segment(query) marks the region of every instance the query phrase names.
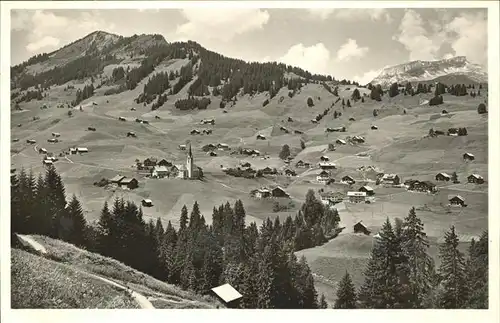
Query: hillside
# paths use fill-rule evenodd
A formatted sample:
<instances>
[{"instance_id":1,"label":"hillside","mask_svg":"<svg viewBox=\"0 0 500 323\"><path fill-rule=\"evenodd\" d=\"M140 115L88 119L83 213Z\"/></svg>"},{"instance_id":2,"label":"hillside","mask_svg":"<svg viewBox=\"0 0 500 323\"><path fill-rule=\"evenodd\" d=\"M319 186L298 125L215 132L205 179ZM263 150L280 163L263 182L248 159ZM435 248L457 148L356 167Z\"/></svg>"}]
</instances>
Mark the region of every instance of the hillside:
<instances>
[{"instance_id":1,"label":"hillside","mask_svg":"<svg viewBox=\"0 0 500 323\"><path fill-rule=\"evenodd\" d=\"M478 236L488 227L488 114L478 114L478 104L488 104L488 84L464 87L465 95L454 95L446 90L442 93L443 103L430 106L429 102L434 96L434 80L446 84L466 84L475 77L452 69L453 60L445 67L413 62L383 75L388 82L429 83L428 91L391 95L384 91L379 100L370 99L372 90L346 81L340 82L331 76L314 75L298 68L275 63L258 64L225 57L203 48L195 42L169 43L158 35L141 35L128 38L96 32L58 51L37 57L13 68L11 118L11 168L30 169L36 174L45 172L45 154L59 157L54 165L63 180L68 197L75 194L81 203L87 221L94 225L99 218L104 204L121 197L140 205L144 199L151 199L152 206L142 206L143 218L180 227L179 216L184 205L191 208L196 200L207 225L211 224L214 207L239 200L244 203L247 224L254 222L259 229L266 219L285 221L288 216L295 216L305 200L306 193L312 189L318 198L322 192L337 192L344 198L332 207L338 210L344 231L326 244L297 252L306 257L315 277L316 288L327 296L330 303L335 299L336 283L346 270L352 271L356 286L362 281L362 271L376 234L386 219L404 218L412 206L416 208L431 242L434 257L446 231L454 224L463 245ZM149 170L137 166L152 157L177 165L186 165L187 152L180 145L191 145L195 165L203 170L203 180L184 180L176 176L155 179ZM437 193L410 191L405 186L377 185L378 173L399 175L402 183L408 180L430 181L436 184ZM351 203L346 193L371 185L375 192L368 203ZM95 183L119 175L137 179L139 187L131 189L112 184L100 186ZM278 187L285 190L290 197L259 198L250 194L254 189ZM322 155L336 165L328 173L330 184L318 181ZM228 174L227 169L242 173L247 162L253 170L272 170L260 176L238 177ZM369 237L353 232L353 227L360 220L373 232ZM439 172L457 174L458 182L435 180ZM449 198L458 194L466 201L467 207L450 206ZM464 136L447 135L448 128L467 128ZM469 183L468 176L478 174L484 178L484 183ZM289 145L289 162L279 157L284 145ZM72 147L88 148L88 153L69 154ZM91 270L77 260L68 260L70 265ZM430 129L442 131L444 135L429 137ZM462 155L467 152L474 155L474 161L465 161ZM348 184L341 182L347 174L356 182ZM51 241L36 237L50 249ZM307 168L297 165L300 161L311 164ZM363 142L354 141L354 136L363 136ZM228 148L213 148L224 143ZM245 149L259 152L244 154ZM345 132L333 131L345 126ZM115 304L127 304L125 298ZM428 71L430 76L421 78Z\"/></svg>"},{"instance_id":2,"label":"hillside","mask_svg":"<svg viewBox=\"0 0 500 323\"><path fill-rule=\"evenodd\" d=\"M393 83L415 82L430 82L435 83L440 82L447 85L458 84L473 84L488 83L487 71L480 65L469 62L465 56L453 57L454 58L432 61L414 61L389 67L384 68L376 78L372 80L371 84L380 84L383 86L388 86Z\"/></svg>"},{"instance_id":3,"label":"hillside","mask_svg":"<svg viewBox=\"0 0 500 323\"><path fill-rule=\"evenodd\" d=\"M21 249L12 249L11 253L12 271L12 308L47 308L52 309L75 308L105 308L109 309L132 308L213 308L223 306L212 299L190 294L174 286L162 282L111 259L78 248L70 244L42 236L20 236L19 238L26 246ZM41 245L41 249L35 250L27 241Z\"/></svg>"}]
</instances>

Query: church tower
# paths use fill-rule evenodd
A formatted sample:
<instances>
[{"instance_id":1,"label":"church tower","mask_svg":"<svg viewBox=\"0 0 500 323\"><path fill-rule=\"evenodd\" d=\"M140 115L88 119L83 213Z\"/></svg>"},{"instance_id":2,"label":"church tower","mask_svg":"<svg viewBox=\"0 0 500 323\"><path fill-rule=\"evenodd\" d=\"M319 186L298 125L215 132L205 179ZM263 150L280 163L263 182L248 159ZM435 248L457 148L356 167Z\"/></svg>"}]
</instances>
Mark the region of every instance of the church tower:
<instances>
[{"instance_id":1,"label":"church tower","mask_svg":"<svg viewBox=\"0 0 500 323\"><path fill-rule=\"evenodd\" d=\"M189 148L187 156L186 165L187 173L187 177L188 179L192 179L193 177L193 157L191 148L191 144L189 144Z\"/></svg>"}]
</instances>

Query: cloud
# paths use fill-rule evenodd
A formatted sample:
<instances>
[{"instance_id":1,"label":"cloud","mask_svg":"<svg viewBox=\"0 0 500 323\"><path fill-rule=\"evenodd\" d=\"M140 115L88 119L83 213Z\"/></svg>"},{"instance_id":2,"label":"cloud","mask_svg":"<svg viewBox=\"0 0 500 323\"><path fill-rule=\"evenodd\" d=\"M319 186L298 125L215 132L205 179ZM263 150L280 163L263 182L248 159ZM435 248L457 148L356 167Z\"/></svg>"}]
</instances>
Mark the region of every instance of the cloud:
<instances>
[{"instance_id":1,"label":"cloud","mask_svg":"<svg viewBox=\"0 0 500 323\"><path fill-rule=\"evenodd\" d=\"M29 43L26 47L26 49L30 52L36 52L44 48L56 48L60 43L60 39L49 36L45 36L39 40L34 42Z\"/></svg>"},{"instance_id":2,"label":"cloud","mask_svg":"<svg viewBox=\"0 0 500 323\"><path fill-rule=\"evenodd\" d=\"M325 20L331 17L341 20L346 21L354 21L367 20L384 22L389 23L393 21L393 20L390 14L386 9L382 8L356 9L349 9L345 8L341 9L331 8L308 8L309 13L309 17L313 19L318 19Z\"/></svg>"},{"instance_id":3,"label":"cloud","mask_svg":"<svg viewBox=\"0 0 500 323\"><path fill-rule=\"evenodd\" d=\"M360 58L364 56L369 51L369 47L359 47L356 41L356 40L349 38L339 49L337 52L337 61L342 62L340 61L345 61L345 62L350 60L353 58Z\"/></svg>"},{"instance_id":4,"label":"cloud","mask_svg":"<svg viewBox=\"0 0 500 323\"><path fill-rule=\"evenodd\" d=\"M393 40L400 42L409 51L409 60L431 60L447 58L451 56L466 56L470 61L485 65L487 62L487 21L484 12L473 13L463 13L457 16L453 17L447 12L443 10L439 11L439 19L425 22L422 18L420 14L413 10L407 10L401 21L399 28L399 34L393 36ZM454 53L447 51L443 54L441 50L443 45L449 45Z\"/></svg>"},{"instance_id":5,"label":"cloud","mask_svg":"<svg viewBox=\"0 0 500 323\"><path fill-rule=\"evenodd\" d=\"M450 43L457 56L465 56L470 60L486 66L487 62L487 43L488 39L487 34L487 19L483 13L480 12L476 14L461 14L460 16L456 17L448 24L443 28L451 35Z\"/></svg>"},{"instance_id":6,"label":"cloud","mask_svg":"<svg viewBox=\"0 0 500 323\"><path fill-rule=\"evenodd\" d=\"M251 31L261 29L269 20L270 16L267 11L259 9L210 9L204 8L202 9L192 8L182 10L182 14L188 21L185 23L177 26L176 32L178 36L197 39L216 39L224 41L228 41L237 35Z\"/></svg>"},{"instance_id":7,"label":"cloud","mask_svg":"<svg viewBox=\"0 0 500 323\"><path fill-rule=\"evenodd\" d=\"M361 85L365 85L369 83L380 74L383 69L382 67L382 69L374 70L370 70L362 75L361 76L355 75L353 78L353 80L357 82Z\"/></svg>"},{"instance_id":8,"label":"cloud","mask_svg":"<svg viewBox=\"0 0 500 323\"><path fill-rule=\"evenodd\" d=\"M57 11L39 10L12 10L11 30L26 33L26 50L32 53L43 51L49 51L55 49L63 43L67 43L84 36L96 30L114 31L115 25L107 22L98 11L82 11L79 15L72 18L64 16L58 15Z\"/></svg>"},{"instance_id":9,"label":"cloud","mask_svg":"<svg viewBox=\"0 0 500 323\"><path fill-rule=\"evenodd\" d=\"M299 67L312 73L325 74L325 70L329 70L330 60L330 54L329 50L325 47L323 43L318 43L312 46L306 47L301 43L299 43L289 48L289 49L285 55L278 59L278 61L286 64Z\"/></svg>"}]
</instances>

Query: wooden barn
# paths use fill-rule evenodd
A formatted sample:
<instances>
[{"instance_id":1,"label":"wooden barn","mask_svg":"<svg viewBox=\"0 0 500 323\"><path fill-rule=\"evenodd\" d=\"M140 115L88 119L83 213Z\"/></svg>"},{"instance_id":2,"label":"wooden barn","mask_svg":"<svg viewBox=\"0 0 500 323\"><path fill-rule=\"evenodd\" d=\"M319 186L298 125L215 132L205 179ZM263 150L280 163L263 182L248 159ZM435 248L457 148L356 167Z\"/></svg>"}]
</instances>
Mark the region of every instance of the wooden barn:
<instances>
[{"instance_id":1,"label":"wooden barn","mask_svg":"<svg viewBox=\"0 0 500 323\"><path fill-rule=\"evenodd\" d=\"M354 233L362 233L366 235L370 235L371 232L368 229L362 222L363 221L360 221L354 225L353 229Z\"/></svg>"},{"instance_id":2,"label":"wooden barn","mask_svg":"<svg viewBox=\"0 0 500 323\"><path fill-rule=\"evenodd\" d=\"M223 303L226 307L231 308L238 308L239 303L241 300L243 296L235 289L229 284L224 284L222 285L211 289L212 293L216 296L219 301Z\"/></svg>"}]
</instances>

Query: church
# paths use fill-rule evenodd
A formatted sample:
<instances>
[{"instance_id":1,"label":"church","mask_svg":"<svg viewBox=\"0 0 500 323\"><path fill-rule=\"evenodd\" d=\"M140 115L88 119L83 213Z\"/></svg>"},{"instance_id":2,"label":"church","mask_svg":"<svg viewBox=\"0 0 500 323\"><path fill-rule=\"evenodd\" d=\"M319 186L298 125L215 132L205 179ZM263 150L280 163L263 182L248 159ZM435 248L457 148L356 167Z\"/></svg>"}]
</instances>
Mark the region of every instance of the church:
<instances>
[{"instance_id":1,"label":"church","mask_svg":"<svg viewBox=\"0 0 500 323\"><path fill-rule=\"evenodd\" d=\"M189 145L189 148L187 154L186 161L185 165L179 165L177 166L178 170L178 176L176 177L183 179L200 179L202 176L202 169L194 164L194 159L192 153L191 145Z\"/></svg>"}]
</instances>

